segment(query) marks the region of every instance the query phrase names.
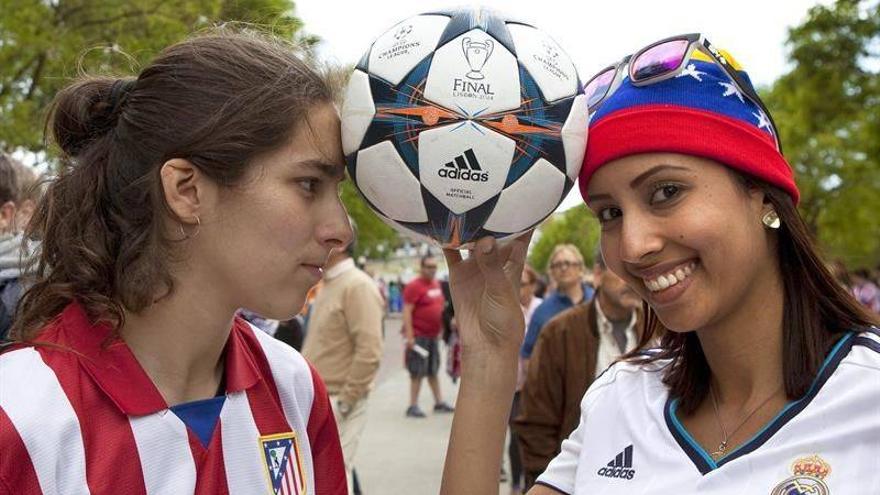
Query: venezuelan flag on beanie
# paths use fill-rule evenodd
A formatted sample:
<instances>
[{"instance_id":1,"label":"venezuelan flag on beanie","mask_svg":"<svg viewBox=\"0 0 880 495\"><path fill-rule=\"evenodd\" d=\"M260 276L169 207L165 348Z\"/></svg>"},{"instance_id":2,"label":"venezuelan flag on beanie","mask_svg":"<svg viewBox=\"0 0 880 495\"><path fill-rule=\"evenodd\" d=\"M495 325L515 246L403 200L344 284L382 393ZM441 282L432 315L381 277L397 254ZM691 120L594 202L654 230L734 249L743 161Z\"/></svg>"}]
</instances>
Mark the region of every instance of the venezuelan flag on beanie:
<instances>
[{"instance_id":1,"label":"venezuelan flag on beanie","mask_svg":"<svg viewBox=\"0 0 880 495\"><path fill-rule=\"evenodd\" d=\"M579 177L579 185L582 196L586 200L589 181L595 171L608 162L630 155L653 152L678 153L708 158L779 187L788 193L796 204L800 198L791 167L776 147L768 117L757 106L739 92L726 72L701 52L694 52L683 71L675 77L642 87L633 86L627 77L616 91L601 104L590 120L585 158ZM744 79L751 84L748 75L732 62ZM729 61L734 59L725 53Z\"/></svg>"}]
</instances>

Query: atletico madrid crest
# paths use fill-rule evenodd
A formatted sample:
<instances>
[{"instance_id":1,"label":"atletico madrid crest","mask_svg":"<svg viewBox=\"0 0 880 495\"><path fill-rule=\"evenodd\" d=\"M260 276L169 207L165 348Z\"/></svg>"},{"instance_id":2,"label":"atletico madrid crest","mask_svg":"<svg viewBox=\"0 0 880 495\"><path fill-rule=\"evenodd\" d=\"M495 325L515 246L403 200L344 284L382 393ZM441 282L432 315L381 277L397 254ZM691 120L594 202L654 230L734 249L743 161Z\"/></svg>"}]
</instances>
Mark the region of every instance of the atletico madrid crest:
<instances>
[{"instance_id":1,"label":"atletico madrid crest","mask_svg":"<svg viewBox=\"0 0 880 495\"><path fill-rule=\"evenodd\" d=\"M301 451L294 431L275 435L261 436L259 440L264 456L266 469L273 495L300 495L306 493L306 483L301 458Z\"/></svg>"}]
</instances>

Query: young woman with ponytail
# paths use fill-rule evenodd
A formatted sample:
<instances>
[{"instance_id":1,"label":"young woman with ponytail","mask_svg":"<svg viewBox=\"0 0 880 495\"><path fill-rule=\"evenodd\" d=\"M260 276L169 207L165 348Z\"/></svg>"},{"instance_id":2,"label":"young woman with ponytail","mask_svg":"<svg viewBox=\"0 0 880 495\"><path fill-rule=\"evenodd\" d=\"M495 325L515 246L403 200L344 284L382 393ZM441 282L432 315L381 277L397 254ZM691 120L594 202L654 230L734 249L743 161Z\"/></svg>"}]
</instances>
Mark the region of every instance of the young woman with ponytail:
<instances>
[{"instance_id":1,"label":"young woman with ponytail","mask_svg":"<svg viewBox=\"0 0 880 495\"><path fill-rule=\"evenodd\" d=\"M77 493L281 493L344 493L345 477L335 424L323 384L299 354L233 316L240 306L280 319L296 312L330 250L345 243L352 233L336 191L343 172L333 88L289 46L253 35L216 32L170 46L134 78L89 77L76 81L56 95L46 131L60 149L62 165L34 216L26 235L42 244L35 285L24 294L12 334L16 342L0 355L0 493L32 494Z\"/></svg>"}]
</instances>

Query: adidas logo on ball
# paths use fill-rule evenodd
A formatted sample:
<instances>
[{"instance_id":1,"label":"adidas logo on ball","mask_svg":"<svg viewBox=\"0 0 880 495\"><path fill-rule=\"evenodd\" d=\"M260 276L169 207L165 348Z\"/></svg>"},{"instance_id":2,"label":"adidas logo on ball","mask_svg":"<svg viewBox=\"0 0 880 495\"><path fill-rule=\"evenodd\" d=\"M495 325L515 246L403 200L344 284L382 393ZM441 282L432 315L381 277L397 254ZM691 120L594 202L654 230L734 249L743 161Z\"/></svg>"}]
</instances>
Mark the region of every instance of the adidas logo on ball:
<instances>
[{"instance_id":1,"label":"adidas logo on ball","mask_svg":"<svg viewBox=\"0 0 880 495\"><path fill-rule=\"evenodd\" d=\"M477 159L472 149L468 149L462 154L457 156L451 161L444 164L442 168L438 171L438 175L444 178L484 182L488 181L488 172L483 172Z\"/></svg>"}]
</instances>

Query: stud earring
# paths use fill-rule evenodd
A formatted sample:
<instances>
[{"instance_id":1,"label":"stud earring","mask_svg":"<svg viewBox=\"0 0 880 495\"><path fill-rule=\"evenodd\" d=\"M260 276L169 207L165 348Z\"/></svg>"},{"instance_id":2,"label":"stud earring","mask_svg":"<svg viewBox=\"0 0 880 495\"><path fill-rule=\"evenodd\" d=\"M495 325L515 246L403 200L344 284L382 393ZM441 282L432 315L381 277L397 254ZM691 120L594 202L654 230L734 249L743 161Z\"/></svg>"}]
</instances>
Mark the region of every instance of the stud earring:
<instances>
[{"instance_id":1,"label":"stud earring","mask_svg":"<svg viewBox=\"0 0 880 495\"><path fill-rule=\"evenodd\" d=\"M762 223L767 227L773 229L778 229L781 225L781 221L777 213L774 209L769 209L762 217Z\"/></svg>"}]
</instances>

